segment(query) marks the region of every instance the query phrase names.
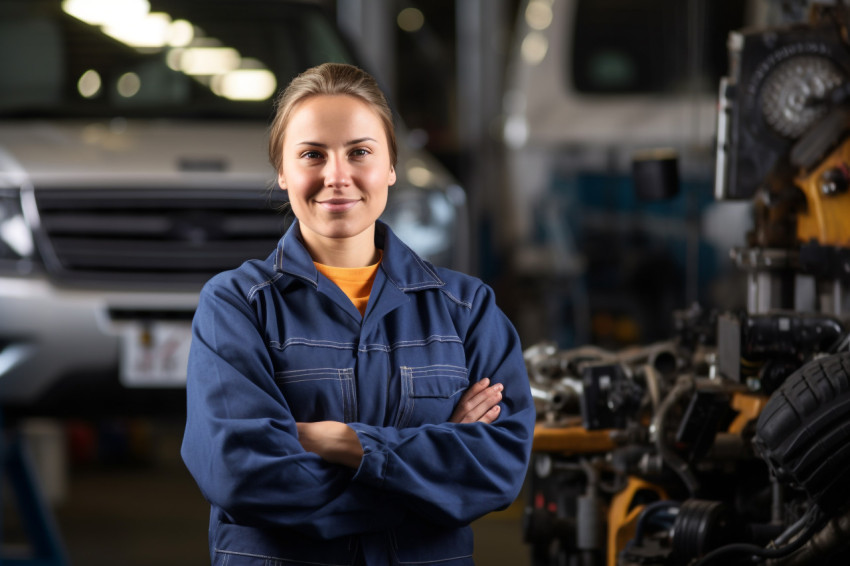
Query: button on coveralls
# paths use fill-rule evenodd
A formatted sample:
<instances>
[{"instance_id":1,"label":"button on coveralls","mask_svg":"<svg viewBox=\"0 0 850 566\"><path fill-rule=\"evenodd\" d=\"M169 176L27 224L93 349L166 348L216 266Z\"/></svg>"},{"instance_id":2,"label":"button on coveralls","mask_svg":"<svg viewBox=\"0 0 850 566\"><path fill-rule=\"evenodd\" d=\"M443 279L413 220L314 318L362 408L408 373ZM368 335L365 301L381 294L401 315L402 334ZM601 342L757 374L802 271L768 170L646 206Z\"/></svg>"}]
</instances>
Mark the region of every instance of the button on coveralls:
<instances>
[{"instance_id":1,"label":"button on coveralls","mask_svg":"<svg viewBox=\"0 0 850 566\"><path fill-rule=\"evenodd\" d=\"M298 222L292 225L267 261L253 260L211 279L204 287L194 320L187 388L188 414L181 456L211 507L209 542L213 565L335 565L438 564L448 566L473 564L472 520L510 504L519 493L529 459L535 414L519 339L511 324L495 303L492 290L477 279L428 264L400 241L384 223L377 222L376 245L384 251L364 317L338 287L318 272L301 240ZM329 463L300 447L295 422L344 421L356 432L365 453L357 470ZM463 391L484 376L504 385L501 413L495 423L447 423Z\"/></svg>"}]
</instances>

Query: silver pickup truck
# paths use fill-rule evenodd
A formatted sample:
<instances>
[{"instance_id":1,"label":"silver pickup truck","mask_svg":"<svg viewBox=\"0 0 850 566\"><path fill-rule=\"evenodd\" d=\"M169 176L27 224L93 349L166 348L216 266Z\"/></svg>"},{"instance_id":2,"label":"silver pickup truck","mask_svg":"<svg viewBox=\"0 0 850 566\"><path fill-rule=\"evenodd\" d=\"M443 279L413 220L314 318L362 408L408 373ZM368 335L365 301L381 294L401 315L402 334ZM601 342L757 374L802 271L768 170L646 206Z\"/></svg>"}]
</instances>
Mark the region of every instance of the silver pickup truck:
<instances>
[{"instance_id":1,"label":"silver pickup truck","mask_svg":"<svg viewBox=\"0 0 850 566\"><path fill-rule=\"evenodd\" d=\"M149 410L151 394L181 404L190 322L201 286L212 274L270 254L290 219L281 208L286 199L266 158L267 129L275 93L301 70L324 61L354 62L348 47L318 4L275 0L230 1L84 0L4 0L0 5L0 395L1 406L29 411L64 414L117 408L143 398ZM416 251L442 265L464 269L466 233L464 191L430 156L401 144L399 175L384 218Z\"/></svg>"}]
</instances>

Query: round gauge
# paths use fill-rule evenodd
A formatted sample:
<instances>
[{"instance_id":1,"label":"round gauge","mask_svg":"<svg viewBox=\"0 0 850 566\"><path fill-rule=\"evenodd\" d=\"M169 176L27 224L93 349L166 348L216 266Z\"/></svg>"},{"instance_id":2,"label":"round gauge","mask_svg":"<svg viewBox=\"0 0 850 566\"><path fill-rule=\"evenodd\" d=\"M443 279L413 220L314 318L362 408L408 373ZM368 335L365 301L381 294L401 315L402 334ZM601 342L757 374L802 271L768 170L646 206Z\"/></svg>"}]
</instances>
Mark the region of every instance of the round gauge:
<instances>
[{"instance_id":1,"label":"round gauge","mask_svg":"<svg viewBox=\"0 0 850 566\"><path fill-rule=\"evenodd\" d=\"M832 90L844 81L844 75L837 65L825 57L807 55L789 58L775 67L764 81L760 100L764 119L771 128L783 137L794 139L799 138L802 134L828 111L827 98Z\"/></svg>"}]
</instances>

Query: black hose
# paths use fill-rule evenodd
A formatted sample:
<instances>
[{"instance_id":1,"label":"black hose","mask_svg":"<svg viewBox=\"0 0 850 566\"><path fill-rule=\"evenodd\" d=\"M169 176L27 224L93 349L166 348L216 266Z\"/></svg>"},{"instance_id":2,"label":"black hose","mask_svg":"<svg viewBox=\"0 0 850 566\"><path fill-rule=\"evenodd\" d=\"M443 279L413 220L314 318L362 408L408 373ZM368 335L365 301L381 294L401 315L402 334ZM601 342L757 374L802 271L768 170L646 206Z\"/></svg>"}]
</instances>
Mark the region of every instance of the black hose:
<instances>
[{"instance_id":1,"label":"black hose","mask_svg":"<svg viewBox=\"0 0 850 566\"><path fill-rule=\"evenodd\" d=\"M720 547L710 552L695 562L692 562L690 566L706 566L720 557L730 554L745 554L762 559L770 559L781 558L789 555L803 546L815 533L820 526L822 516L818 507L813 505L806 514L810 522L805 531L792 542L780 548L764 548L757 545L745 543L737 543Z\"/></svg>"},{"instance_id":2,"label":"black hose","mask_svg":"<svg viewBox=\"0 0 850 566\"><path fill-rule=\"evenodd\" d=\"M696 495L700 488L699 482L686 462L665 445L665 440L664 436L667 414L671 407L695 388L694 378L689 375L679 377L674 386L660 404L652 420L650 433L655 436L655 447L665 465L676 473L692 497Z\"/></svg>"},{"instance_id":3,"label":"black hose","mask_svg":"<svg viewBox=\"0 0 850 566\"><path fill-rule=\"evenodd\" d=\"M806 523L811 519L807 514L804 515L777 537L773 542L774 545L781 545L796 534L805 527Z\"/></svg>"}]
</instances>

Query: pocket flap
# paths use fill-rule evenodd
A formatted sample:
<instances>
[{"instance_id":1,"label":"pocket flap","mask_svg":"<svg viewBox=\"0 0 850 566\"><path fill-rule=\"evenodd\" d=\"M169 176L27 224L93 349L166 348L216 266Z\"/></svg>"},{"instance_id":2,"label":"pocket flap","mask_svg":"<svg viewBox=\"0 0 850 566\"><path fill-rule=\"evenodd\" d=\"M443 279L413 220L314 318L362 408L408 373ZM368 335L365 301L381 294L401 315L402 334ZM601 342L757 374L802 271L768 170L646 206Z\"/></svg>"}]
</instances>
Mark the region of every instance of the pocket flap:
<instances>
[{"instance_id":1,"label":"pocket flap","mask_svg":"<svg viewBox=\"0 0 850 566\"><path fill-rule=\"evenodd\" d=\"M417 368L409 368L411 379L411 396L419 398L450 398L465 391L469 384L466 369L461 367L442 365L436 365Z\"/></svg>"}]
</instances>

